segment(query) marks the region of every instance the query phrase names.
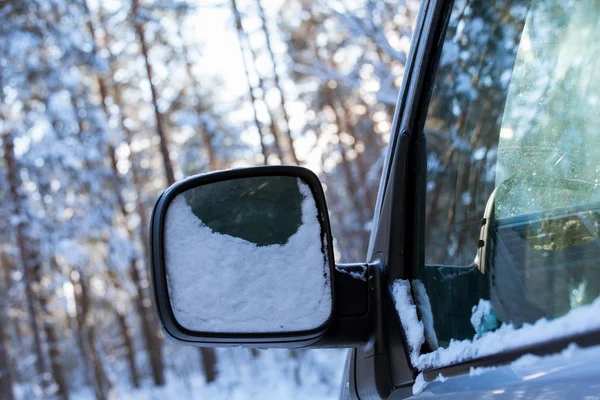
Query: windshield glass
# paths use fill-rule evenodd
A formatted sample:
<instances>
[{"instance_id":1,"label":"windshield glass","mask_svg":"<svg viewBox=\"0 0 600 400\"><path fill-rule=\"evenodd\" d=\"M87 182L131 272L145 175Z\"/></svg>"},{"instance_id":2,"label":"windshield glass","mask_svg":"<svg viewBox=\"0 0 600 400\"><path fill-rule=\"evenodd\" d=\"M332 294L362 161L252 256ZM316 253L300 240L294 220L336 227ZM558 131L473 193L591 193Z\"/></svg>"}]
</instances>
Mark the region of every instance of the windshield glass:
<instances>
[{"instance_id":1,"label":"windshield glass","mask_svg":"<svg viewBox=\"0 0 600 400\"><path fill-rule=\"evenodd\" d=\"M600 144L598 102L600 98L600 45L600 7L596 1L559 1L536 0L506 2L456 1L445 38L425 125L427 141L427 185L425 266L418 272L431 302L431 329L437 339L426 344L430 350L448 345L451 339L474 339L508 324L516 328L543 318L558 318L581 306L591 304L600 294Z\"/></svg>"},{"instance_id":2,"label":"windshield glass","mask_svg":"<svg viewBox=\"0 0 600 400\"><path fill-rule=\"evenodd\" d=\"M600 117L598 110L599 76L597 62L600 48L592 43L600 39L598 28L598 14L585 3L554 5L542 3L533 5L527 19L519 47L501 124L496 169L496 187L506 181L506 197L496 198L496 217L498 218L600 201L600 135L597 130Z\"/></svg>"}]
</instances>

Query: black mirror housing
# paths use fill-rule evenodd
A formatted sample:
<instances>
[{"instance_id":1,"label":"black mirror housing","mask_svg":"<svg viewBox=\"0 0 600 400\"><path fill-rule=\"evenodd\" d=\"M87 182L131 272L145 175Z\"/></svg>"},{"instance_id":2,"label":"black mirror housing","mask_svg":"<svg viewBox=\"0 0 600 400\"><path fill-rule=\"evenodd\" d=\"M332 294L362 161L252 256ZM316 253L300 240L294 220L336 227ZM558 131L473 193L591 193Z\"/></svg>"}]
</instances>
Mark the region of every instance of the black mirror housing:
<instances>
[{"instance_id":1,"label":"black mirror housing","mask_svg":"<svg viewBox=\"0 0 600 400\"><path fill-rule=\"evenodd\" d=\"M323 339L335 318L337 311L335 289L335 269L331 231L323 189L317 176L308 169L294 166L266 166L216 172L190 177L171 186L159 197L154 208L150 228L150 236L153 290L158 318L165 334L176 341L201 346L222 347L237 346L258 348L263 347L281 347L290 348L309 347ZM232 180L236 198L247 202L250 197L272 182L271 187L279 187L285 199L273 192L261 193L263 201L265 196L271 196L267 205L274 207L272 212L262 212L262 206L249 217L260 222L261 215L271 216L275 231L280 237L285 228L284 223L298 229L303 225L299 223L294 224L292 216L288 217L286 213L293 213L293 206L282 202L290 198L289 189L281 186L282 176L298 180L313 199L320 228L320 246L323 263L323 278L327 283L329 300L323 299L330 307L329 315L322 305L322 323L317 326L304 325L309 329L294 329L294 323L291 328L279 330L274 329L262 331L237 327L233 321L233 330L222 331L218 328L202 329L192 329L182 316L181 303L174 309L172 297L175 292L175 299L184 289L173 289L178 282L172 275L176 269L169 270L167 255L177 251L167 249L166 229L168 209L179 194L191 193L199 187L217 186ZM206 196L195 196L192 201L186 194L186 202L198 217L198 224L212 232L232 240L244 241L253 236L261 240L263 227L255 223L254 228L242 230L232 224L240 219L238 215L232 216L231 208L213 207L211 211L218 209L220 213L211 220L200 218L198 213L204 212L199 203L206 202ZM267 245L281 246L288 234L283 235L283 240L270 238L271 242L255 244L256 246ZM192 302L189 292L183 303L184 308L199 307ZM247 182L261 178L263 183L247 190ZM220 272L219 265L210 265L204 269L201 276L205 277L208 267ZM193 242L199 247L211 245L207 242ZM307 257L315 259L316 255L307 249ZM211 286L217 291L222 289L219 283ZM237 248L228 248L227 253L235 252ZM221 199L223 193L229 194L232 190L219 192ZM212 296L219 302L219 292ZM218 283L220 277L209 277ZM192 257L204 252L196 250ZM223 301L227 300L227 292L223 293ZM272 323L279 325L279 321L273 319ZM261 263L255 263L257 269L261 267ZM204 293L197 293L200 300ZM298 304L289 307L300 307L304 305ZM251 215L247 211L243 216ZM219 206L224 202L219 199ZM252 243L259 243L255 238ZM280 306L275 303L275 310ZM269 292L262 295L269 296ZM267 317L278 318L272 315Z\"/></svg>"}]
</instances>

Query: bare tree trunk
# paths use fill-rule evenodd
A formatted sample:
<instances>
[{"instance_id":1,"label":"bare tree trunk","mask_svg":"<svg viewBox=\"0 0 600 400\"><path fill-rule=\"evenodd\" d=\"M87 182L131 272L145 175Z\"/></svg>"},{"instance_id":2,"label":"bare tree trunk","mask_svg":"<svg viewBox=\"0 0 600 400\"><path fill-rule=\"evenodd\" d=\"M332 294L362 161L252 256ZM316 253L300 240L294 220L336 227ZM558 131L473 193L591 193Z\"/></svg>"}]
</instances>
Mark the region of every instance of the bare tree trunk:
<instances>
[{"instance_id":1,"label":"bare tree trunk","mask_svg":"<svg viewBox=\"0 0 600 400\"><path fill-rule=\"evenodd\" d=\"M140 377L136 362L135 348L131 339L131 336L125 315L115 309L121 333L126 350L127 364L129 368L129 374L133 387L140 388ZM117 168L117 158L115 148L109 144L108 150L115 186L115 191L120 210L124 220L130 240L135 241L134 236L128 224L129 218L129 213L125 204L125 200L122 193L123 189L123 183ZM106 116L106 120L110 119L110 114L106 106L106 102L108 97L106 84L101 76L97 76L98 83L102 104L102 108ZM146 315L140 315L140 320L143 325L147 323ZM138 281L133 283L137 287L142 284ZM115 278L114 282L116 287L120 286ZM155 351L154 347L148 351Z\"/></svg>"},{"instance_id":2,"label":"bare tree trunk","mask_svg":"<svg viewBox=\"0 0 600 400\"><path fill-rule=\"evenodd\" d=\"M71 274L71 278L75 289L75 297L77 312L78 329L82 331L81 339L86 343L83 344L88 353L89 358L92 364L94 387L97 400L106 400L111 384L107 376L99 353L96 347L96 335L94 314L90 312L91 302L84 276L78 271L74 270Z\"/></svg>"},{"instance_id":3,"label":"bare tree trunk","mask_svg":"<svg viewBox=\"0 0 600 400\"><path fill-rule=\"evenodd\" d=\"M144 27L139 15L139 0L132 0L131 15L135 32L140 44L140 49L145 63L146 73L150 88L155 117L156 130L160 140L160 149L163 160L164 171L167 185L172 185L175 181L173 166L170 157L166 132L164 131L163 116L158 107L158 95L156 87L153 81L153 70L149 58L149 52L147 43L145 37Z\"/></svg>"},{"instance_id":4,"label":"bare tree trunk","mask_svg":"<svg viewBox=\"0 0 600 400\"><path fill-rule=\"evenodd\" d=\"M78 340L83 351L87 348L87 352L92 362L92 367L94 372L93 378L97 398L105 398L109 387L110 383L102 365L99 354L96 348L96 339L95 328L86 327L89 318L93 318L93 315L87 317L87 310L82 320L78 320L79 327L85 331L83 339L78 336ZM127 224L127 219L128 215L122 193L122 182L117 169L117 160L115 148L111 144L107 144L107 151L113 174L112 181L120 211L123 215L126 228L129 233L129 237L133 240L133 236ZM96 76L100 94L102 109L108 122L110 114L106 106L107 96L106 84L103 78L99 75ZM139 385L138 378L139 374L134 364L129 363L131 377L133 386ZM90 20L88 20L88 28L93 38L94 31ZM83 132L83 127L84 121L80 118L78 118L80 132ZM72 104L77 116L77 103L72 95ZM82 299L83 303L87 305L89 298L85 292ZM97 49L94 40L92 52L96 55ZM81 288L85 288L83 280L79 284ZM85 341L87 345L85 347L80 344Z\"/></svg>"},{"instance_id":5,"label":"bare tree trunk","mask_svg":"<svg viewBox=\"0 0 600 400\"><path fill-rule=\"evenodd\" d=\"M144 342L147 349L153 349L154 346L160 346L160 351L149 351L150 362L154 381L157 385L161 386L165 384L164 369L162 354L162 342L158 336L158 327L154 320L152 313L151 305L144 301L145 296L143 288L140 284L136 286L137 294L135 300L135 304L138 314L142 318L147 318L142 323L143 328L142 331ZM131 277L134 282L140 282L139 272L134 260L132 260L132 264L130 270Z\"/></svg>"},{"instance_id":6,"label":"bare tree trunk","mask_svg":"<svg viewBox=\"0 0 600 400\"><path fill-rule=\"evenodd\" d=\"M10 396L6 395L7 399L12 399L12 383L18 379L18 374L15 363L11 362L10 355L8 350L11 336L9 332L13 331L16 342L16 348L23 346L23 338L26 336L22 329L19 319L6 316L6 310L10 307L10 303L7 297L0 296L0 392L0 398L4 398L4 390L7 394L10 389ZM4 294L8 295L13 286L11 274L16 268L14 260L5 253L0 252L0 264L2 271L2 275L0 279L4 284L0 289ZM8 385L5 389L4 385Z\"/></svg>"},{"instance_id":7,"label":"bare tree trunk","mask_svg":"<svg viewBox=\"0 0 600 400\"><path fill-rule=\"evenodd\" d=\"M131 337L130 330L129 326L123 313L116 311L117 318L119 325L121 333L125 346L127 352L126 357L127 359L132 383L135 388L140 388L140 381L139 374L136 363L136 357L135 348Z\"/></svg>"},{"instance_id":8,"label":"bare tree trunk","mask_svg":"<svg viewBox=\"0 0 600 400\"><path fill-rule=\"evenodd\" d=\"M334 113L337 127L336 131L339 142L342 168L346 177L346 183L352 203L359 216L359 221L362 227L366 221L363 204L362 206L358 201L358 189L352 169L352 167L347 157L345 146L344 146L341 133L343 128L343 123L336 105L335 98L335 94L331 88L326 88L327 103Z\"/></svg>"},{"instance_id":9,"label":"bare tree trunk","mask_svg":"<svg viewBox=\"0 0 600 400\"><path fill-rule=\"evenodd\" d=\"M43 279L44 271L42 271L42 259L40 255L40 244L37 238L25 234L27 246L27 256L29 264L27 267L28 279L33 285L33 291L39 307L39 313L38 317L41 322L46 338L47 353L50 363L50 367L51 377L56 384L55 396L64 400L68 399L68 389L61 361L60 346L57 334L55 329L54 316L48 304L51 293L47 289L47 279ZM51 273L57 269L54 257L50 261L52 268ZM49 379L44 379L44 384L48 383Z\"/></svg>"},{"instance_id":10,"label":"bare tree trunk","mask_svg":"<svg viewBox=\"0 0 600 400\"><path fill-rule=\"evenodd\" d=\"M66 382L63 366L61 361L60 342L56 330L56 325L47 300L48 290L45 288L40 288L44 291L38 296L41 309L45 335L47 344L51 370L53 378L57 386L56 396L62 399L69 399L67 380ZM37 282L43 282L39 264L35 271ZM55 272L58 268L55 258L51 258L50 262ZM39 254L37 258L39 259Z\"/></svg>"},{"instance_id":11,"label":"bare tree trunk","mask_svg":"<svg viewBox=\"0 0 600 400\"><path fill-rule=\"evenodd\" d=\"M117 160L115 148L109 144L108 149L115 187L115 192L121 213L123 216L129 239L133 242L135 239L133 233L129 227L128 223L129 219L129 214L126 208L125 201L122 194L123 188L123 183L117 168ZM139 372L135 360L135 349L131 340L127 323L124 315L116 310L117 317L127 351L127 357L131 380L134 387L138 388L140 386L139 379ZM98 75L98 80L104 113L108 121L110 114L106 107L107 91L105 81ZM141 320L146 321L145 315L140 315ZM141 282L133 282L136 288Z\"/></svg>"},{"instance_id":12,"label":"bare tree trunk","mask_svg":"<svg viewBox=\"0 0 600 400\"><path fill-rule=\"evenodd\" d=\"M163 344L162 340L159 336L159 328L152 309L152 304L147 292L144 287L143 281L149 284L150 280L148 268L145 268L144 273L140 276L138 265L133 258L130 268L130 276L136 288L137 294L135 300L136 308L141 321L145 346L150 357L153 379L156 385L161 386L165 384L163 354L162 350ZM129 159L131 167L134 188L137 193L136 204L137 213L140 220L139 233L144 251L145 261L144 265L148 266L150 261L150 252L147 231L149 225L145 208L141 195L141 183L137 163L131 151L130 152ZM120 105L121 103L120 89L115 86L115 102ZM131 145L131 131L125 130L127 138L127 144ZM124 119L124 115L121 115L121 126L125 129Z\"/></svg>"},{"instance_id":13,"label":"bare tree trunk","mask_svg":"<svg viewBox=\"0 0 600 400\"><path fill-rule=\"evenodd\" d=\"M237 7L236 0L230 0L232 10L235 20L241 54L242 54L243 65L248 86L248 90L253 110L254 123L260 138L261 149L263 156L263 162L266 166L268 163L268 152L262 127L262 125L258 118L257 107L257 99L254 93L254 86L252 85L249 68L245 57L244 42L248 40L242 25L241 16Z\"/></svg>"},{"instance_id":14,"label":"bare tree trunk","mask_svg":"<svg viewBox=\"0 0 600 400\"><path fill-rule=\"evenodd\" d=\"M15 228L16 239L23 271L22 278L25 288L28 315L34 343L34 351L36 355L35 369L39 379L41 379L45 371L45 358L43 354L40 331L38 323L38 312L36 308L36 294L32 287L32 280L33 276L30 263L30 256L25 231L24 222L20 222ZM3 137L3 142L5 162L9 184L10 199L13 204L13 212L20 217L24 217L22 208L24 200L21 190L21 182L14 154L14 147L12 134L6 132ZM20 221L26 221L26 218L21 218Z\"/></svg>"},{"instance_id":15,"label":"bare tree trunk","mask_svg":"<svg viewBox=\"0 0 600 400\"><path fill-rule=\"evenodd\" d=\"M190 84L194 89L194 95L196 103L196 110L199 115L206 112L205 108L202 101L202 94L198 88L199 84L193 73L191 61L189 57L189 51L185 43L184 37L181 31L181 24L178 31L178 32L182 45L182 49L184 61L185 61L187 77ZM212 136L208 129L199 129L199 133L209 161L209 168L214 171L218 169L216 154L212 141Z\"/></svg>"},{"instance_id":16,"label":"bare tree trunk","mask_svg":"<svg viewBox=\"0 0 600 400\"><path fill-rule=\"evenodd\" d=\"M275 86L280 96L280 105L285 124L285 133L287 137L290 152L293 162L297 165L299 165L299 161L297 157L294 140L291 134L289 120L289 116L285 106L286 104L285 95L280 82L280 77L277 68L277 61L271 43L271 37L267 23L266 17L261 0L256 0L260 18L262 22L262 29L265 36L267 50L270 56L273 69L273 77Z\"/></svg>"},{"instance_id":17,"label":"bare tree trunk","mask_svg":"<svg viewBox=\"0 0 600 400\"><path fill-rule=\"evenodd\" d=\"M199 351L201 362L202 367L205 375L206 383L210 383L216 380L217 374L217 360L215 351L213 348L201 347L200 346Z\"/></svg>"},{"instance_id":18,"label":"bare tree trunk","mask_svg":"<svg viewBox=\"0 0 600 400\"><path fill-rule=\"evenodd\" d=\"M136 284L137 295L135 300L138 313L142 321L142 331L145 343L150 359L153 378L156 385L161 386L165 384L163 352L163 342L160 336L160 331L152 308L152 304L142 284L142 279L149 284L150 280L148 269L146 268L144 278L140 277L138 267L134 259L131 264L130 271L132 279ZM146 265L149 265L150 259L150 252L147 234L148 224L144 205L140 195L141 185L137 165L135 165L135 159L131 158L132 171L134 184L138 193L136 203L136 207L140 220L140 233L145 254ZM129 157L133 157L131 151Z\"/></svg>"},{"instance_id":19,"label":"bare tree trunk","mask_svg":"<svg viewBox=\"0 0 600 400\"><path fill-rule=\"evenodd\" d=\"M159 336L159 329L152 308L151 302L142 283L142 279L149 284L150 280L148 268L147 267L141 277L136 260L132 259L132 263L130 267L130 276L136 288L137 294L135 301L137 311L141 321L142 327L142 333L145 345L150 358L152 373L155 384L161 386L165 384L164 369L164 364L162 350L162 340ZM143 265L149 265L150 253L147 231L149 225L148 224L146 212L141 195L141 182L137 163L131 150L129 154L129 159L131 167L134 188L137 193L136 204L136 210L140 220L140 237L146 262ZM126 127L124 114L121 112L120 119L121 127L124 131L126 135L127 144L131 145L132 134ZM120 88L116 85L113 87L115 104L122 110L122 106Z\"/></svg>"},{"instance_id":20,"label":"bare tree trunk","mask_svg":"<svg viewBox=\"0 0 600 400\"><path fill-rule=\"evenodd\" d=\"M121 311L120 311L118 306L114 307L111 303L111 307L113 308L116 315L119 328L125 349L130 375L132 385L136 388L140 388L140 376L136 362L136 353L132 338L131 331L125 314ZM119 276L112 270L108 272L113 285L117 290L122 291L122 286L119 281ZM139 317L143 319L143 316Z\"/></svg>"},{"instance_id":21,"label":"bare tree trunk","mask_svg":"<svg viewBox=\"0 0 600 400\"><path fill-rule=\"evenodd\" d=\"M274 139L275 150L281 164L285 164L285 159L284 155L280 141L280 136L279 129L276 122L272 112L266 101L267 100L262 99L268 111L270 121L269 124L270 131ZM264 87L262 84L262 78L260 78L261 83L259 87L264 95Z\"/></svg>"},{"instance_id":22,"label":"bare tree trunk","mask_svg":"<svg viewBox=\"0 0 600 400\"><path fill-rule=\"evenodd\" d=\"M60 358L59 341L54 326L50 323L44 323L44 330L46 337L50 361L50 366L52 373L53 379L57 385L57 389L55 393L55 396L61 399L68 399L69 397L68 390L62 364ZM44 318L51 318L48 314Z\"/></svg>"},{"instance_id":23,"label":"bare tree trunk","mask_svg":"<svg viewBox=\"0 0 600 400\"><path fill-rule=\"evenodd\" d=\"M372 213L374 209L375 200L373 196L374 191L369 190L366 183L366 179L367 169L366 169L362 152L358 152L357 146L358 138L350 117L350 113L347 107L340 98L339 102L342 110L344 129L353 139L352 148L356 154L356 163L358 171L358 179L361 186L365 206L367 210Z\"/></svg>"},{"instance_id":24,"label":"bare tree trunk","mask_svg":"<svg viewBox=\"0 0 600 400\"><path fill-rule=\"evenodd\" d=\"M68 391L64 373L60 358L59 341L56 333L52 314L48 306L48 300L46 296L47 293L44 287L41 287L42 278L41 273L41 265L37 261L36 264L32 269L35 281L38 283L38 298L41 314L41 319L43 322L43 329L45 333L51 372L53 379L57 386L55 394L58 398L64 399L68 399ZM39 260L39 255L36 250L32 254L32 259Z\"/></svg>"},{"instance_id":25,"label":"bare tree trunk","mask_svg":"<svg viewBox=\"0 0 600 400\"><path fill-rule=\"evenodd\" d=\"M266 99L266 95L267 89L264 80L259 71L256 61L258 59L258 55L252 46L247 32L244 30L241 18L241 14L237 14L240 18L240 23L238 27L238 33L241 33L249 53L251 62L251 66L258 78L258 87L260 95L260 100L264 105L267 111L269 118L269 129L272 136L273 135L275 151L281 163L285 163L284 153L280 141L280 137L281 135L279 127L275 117ZM241 41L241 46L240 47L243 56L244 50L245 49Z\"/></svg>"},{"instance_id":26,"label":"bare tree trunk","mask_svg":"<svg viewBox=\"0 0 600 400\"><path fill-rule=\"evenodd\" d=\"M161 386L165 384L163 352L162 353L163 343L159 335L159 328L153 313L151 301L145 288L150 281L149 267L150 253L147 231L149 226L145 207L143 202L141 181L137 163L133 153L130 149L129 158L134 190L136 194L136 212L140 220L139 227L139 236L144 252L144 262L132 258L129 273L137 292L135 300L136 310L139 316L145 348L150 360L152 374L155 385ZM133 133L126 127L123 103L120 86L113 82L112 88L113 100L119 111L119 118L120 126L125 136L127 145L131 148ZM110 114L105 105L108 91L107 84L99 77L99 84L103 101L104 110L108 118ZM104 29L106 50L109 54L109 59L113 59L110 48L110 37L103 20L102 10L100 10L100 17ZM130 216L124 204L124 200L120 190L118 190L118 198L122 213L127 222ZM135 362L135 357L133 353L129 361L131 368L131 374L134 385L136 385L134 376L139 375L137 368L133 369ZM113 148L110 152L114 175L118 178L118 171L116 167L116 156ZM141 265L145 267L141 276L138 269ZM114 66L110 64L111 76L114 76ZM129 236L133 239L134 235L127 225ZM148 62L147 67L151 74L150 64ZM157 126L162 126L157 118ZM167 181L171 179L167 174Z\"/></svg>"},{"instance_id":27,"label":"bare tree trunk","mask_svg":"<svg viewBox=\"0 0 600 400\"><path fill-rule=\"evenodd\" d=\"M99 353L96 348L96 336L95 329L91 324L86 330L88 346L89 346L96 385L96 396L98 400L107 400L107 395L110 389L110 383L106 375Z\"/></svg>"},{"instance_id":28,"label":"bare tree trunk","mask_svg":"<svg viewBox=\"0 0 600 400\"><path fill-rule=\"evenodd\" d=\"M334 217L337 221L344 221L344 214L339 208L340 203L337 195L334 189L335 185L327 181L329 180L324 180L323 183L326 184L328 189L326 193L327 202L330 204L329 211ZM353 240L353 235L347 229L345 223L340 223L338 227L336 237L344 239L341 240Z\"/></svg>"},{"instance_id":29,"label":"bare tree trunk","mask_svg":"<svg viewBox=\"0 0 600 400\"><path fill-rule=\"evenodd\" d=\"M346 177L346 185L354 208L358 214L361 230L364 230L364 224L366 223L367 219L363 205L359 204L357 196L359 191L355 180L351 165L347 157L346 151L341 135L344 124L336 103L336 95L333 88L326 87L325 92L326 100L327 104L334 113L336 126L337 126L336 132L339 142L342 168ZM315 57L322 62L325 62L318 48L315 48ZM364 247L363 243L367 239L365 238L361 240L361 247Z\"/></svg>"},{"instance_id":30,"label":"bare tree trunk","mask_svg":"<svg viewBox=\"0 0 600 400\"><path fill-rule=\"evenodd\" d=\"M11 372L9 354L7 348L8 338L4 330L4 325L7 320L3 312L0 316L0 398L7 400L14 400L12 370Z\"/></svg>"},{"instance_id":31,"label":"bare tree trunk","mask_svg":"<svg viewBox=\"0 0 600 400\"><path fill-rule=\"evenodd\" d=\"M371 214L374 209L375 200L373 196L373 192L367 187L366 180L367 169L365 165L362 152L358 151L357 146L358 138L351 118L351 114L344 101L343 97L336 93L334 89L328 88L327 90L331 93L330 102L333 101L335 106L334 110L336 113L336 121L342 125L338 125L338 134L339 136L340 130L349 134L353 140L351 147L356 155L356 162L359 184L362 191L362 196L365 207ZM334 69L338 69L338 66L331 56L328 61ZM338 103L342 115L338 115ZM364 218L368 218L367 214Z\"/></svg>"},{"instance_id":32,"label":"bare tree trunk","mask_svg":"<svg viewBox=\"0 0 600 400\"><path fill-rule=\"evenodd\" d=\"M94 376L90 373L91 369L89 365L90 359L89 353L84 336L84 329L82 319L80 318L81 310L77 305L76 310L75 324L73 324L73 330L75 333L77 345L79 347L79 351L82 363L85 370L85 383L89 386L94 385L95 388L97 384L95 381ZM75 288L75 280L71 279L72 284Z\"/></svg>"}]
</instances>

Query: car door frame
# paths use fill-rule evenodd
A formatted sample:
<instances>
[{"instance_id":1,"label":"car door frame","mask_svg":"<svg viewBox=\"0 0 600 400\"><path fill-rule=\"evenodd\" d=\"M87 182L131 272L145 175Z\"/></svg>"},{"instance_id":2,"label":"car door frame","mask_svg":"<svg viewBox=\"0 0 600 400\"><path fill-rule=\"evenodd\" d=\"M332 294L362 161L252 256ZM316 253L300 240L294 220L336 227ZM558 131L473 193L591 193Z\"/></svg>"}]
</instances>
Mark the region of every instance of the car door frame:
<instances>
[{"instance_id":1,"label":"car door frame","mask_svg":"<svg viewBox=\"0 0 600 400\"><path fill-rule=\"evenodd\" d=\"M453 5L453 0L424 0L421 4L413 33L402 85L394 113L390 140L381 178L367 258L369 264L375 266L373 276L369 283L369 290L377 292L380 307L373 313L373 333L367 346L353 349L348 360L347 381L349 390L343 392L341 396L364 400L386 398L392 393L407 397L411 395L416 373L410 364L404 333L391 297L391 283L397 279L410 279L413 264L423 262L423 249L424 237L413 236L412 232L423 232L417 224L424 224L425 208L425 146L424 137L417 137L418 127L424 123L425 114L419 113L422 104L429 101L431 81L437 67L444 31Z\"/></svg>"}]
</instances>

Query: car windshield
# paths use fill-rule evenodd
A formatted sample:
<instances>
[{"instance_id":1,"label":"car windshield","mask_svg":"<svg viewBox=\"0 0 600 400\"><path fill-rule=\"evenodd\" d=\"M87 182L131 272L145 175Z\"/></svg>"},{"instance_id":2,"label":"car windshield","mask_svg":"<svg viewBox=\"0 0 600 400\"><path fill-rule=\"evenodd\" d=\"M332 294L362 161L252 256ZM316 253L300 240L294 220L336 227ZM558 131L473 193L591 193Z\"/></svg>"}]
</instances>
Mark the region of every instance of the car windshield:
<instances>
[{"instance_id":1,"label":"car windshield","mask_svg":"<svg viewBox=\"0 0 600 400\"><path fill-rule=\"evenodd\" d=\"M555 5L534 3L527 17L512 76L501 124L496 169L496 186L501 186L509 177L516 176L505 190L512 193L510 199L497 199L496 216L503 217L529 213L580 204L590 204L600 200L600 136L597 131L598 117L597 107L600 86L596 82L598 75L597 59L599 49L591 43L597 39L598 9L585 3ZM552 13L562 13L562 21L544 23L539 21L556 16Z\"/></svg>"},{"instance_id":2,"label":"car windshield","mask_svg":"<svg viewBox=\"0 0 600 400\"><path fill-rule=\"evenodd\" d=\"M430 329L437 339L428 343L430 350L446 346L453 340L480 338L504 325L520 328L544 318L551 319L566 316L579 307L591 305L600 294L600 146L598 103L600 99L600 28L600 7L596 1L533 0L488 2L472 1L455 1L445 38L425 125L427 141L427 185L425 266L418 272L431 300Z\"/></svg>"}]
</instances>

